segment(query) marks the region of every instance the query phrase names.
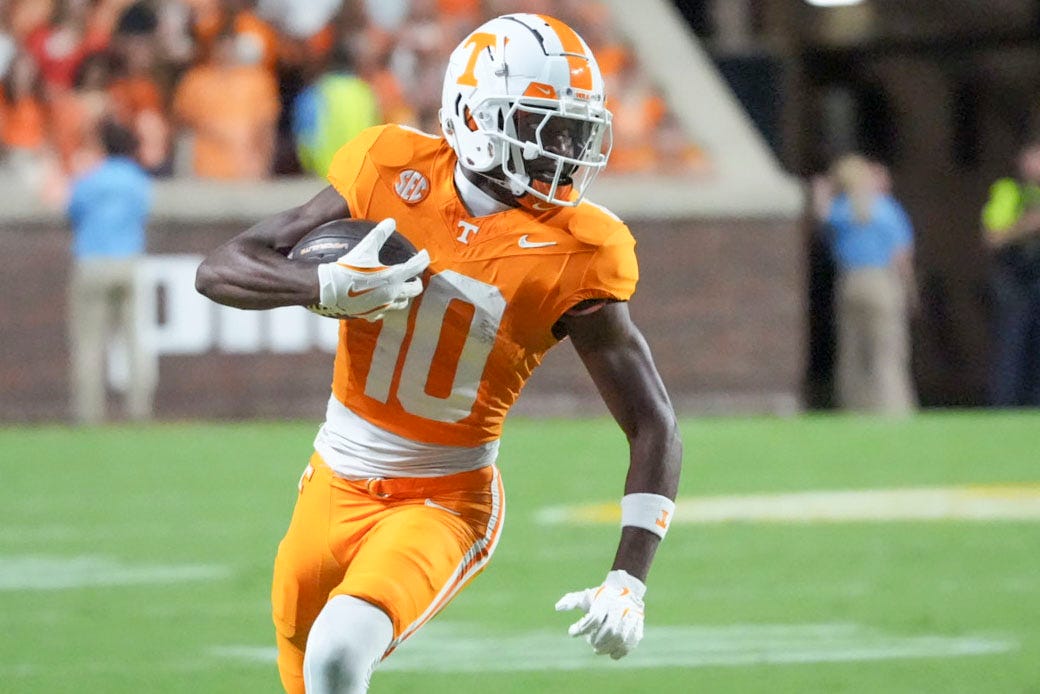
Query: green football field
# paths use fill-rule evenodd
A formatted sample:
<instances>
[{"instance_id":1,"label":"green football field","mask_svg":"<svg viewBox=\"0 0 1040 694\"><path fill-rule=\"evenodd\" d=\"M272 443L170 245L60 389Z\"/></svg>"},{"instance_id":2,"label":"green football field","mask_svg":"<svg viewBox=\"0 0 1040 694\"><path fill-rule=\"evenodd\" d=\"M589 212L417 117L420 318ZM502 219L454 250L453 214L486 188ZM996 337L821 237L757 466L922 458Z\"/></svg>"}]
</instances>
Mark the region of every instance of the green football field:
<instances>
[{"instance_id":1,"label":"green football field","mask_svg":"<svg viewBox=\"0 0 1040 694\"><path fill-rule=\"evenodd\" d=\"M950 414L897 422L855 417L685 420L686 457L679 513L649 578L646 637L637 651L620 662L599 658L565 631L578 614L556 614L552 606L561 593L599 583L609 566L618 533L615 509L626 464L624 440L611 421L510 421L499 460L509 497L505 533L489 569L421 633L396 652L373 677L372 692L385 692L610 692L884 692L1040 692L1040 414ZM277 693L267 584L275 547L285 527L316 425L312 422L311 423L173 424L79 430L58 427L0 428L0 693Z\"/></svg>"}]
</instances>

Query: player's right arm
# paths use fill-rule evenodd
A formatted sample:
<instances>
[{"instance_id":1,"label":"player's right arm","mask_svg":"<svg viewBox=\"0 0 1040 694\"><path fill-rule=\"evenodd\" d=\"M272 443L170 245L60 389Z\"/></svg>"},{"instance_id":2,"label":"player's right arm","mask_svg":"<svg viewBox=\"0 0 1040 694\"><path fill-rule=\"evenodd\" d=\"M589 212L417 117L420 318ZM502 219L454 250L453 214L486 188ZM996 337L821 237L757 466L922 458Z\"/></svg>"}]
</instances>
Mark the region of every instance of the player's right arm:
<instances>
[{"instance_id":1,"label":"player's right arm","mask_svg":"<svg viewBox=\"0 0 1040 694\"><path fill-rule=\"evenodd\" d=\"M311 230L329 221L350 217L349 205L334 187L328 186L306 203L266 218L220 246L207 256L198 269L196 279L196 290L217 303L245 309L266 309L289 305L310 305L319 303L321 293L316 265L291 262L286 256L295 243Z\"/></svg>"}]
</instances>

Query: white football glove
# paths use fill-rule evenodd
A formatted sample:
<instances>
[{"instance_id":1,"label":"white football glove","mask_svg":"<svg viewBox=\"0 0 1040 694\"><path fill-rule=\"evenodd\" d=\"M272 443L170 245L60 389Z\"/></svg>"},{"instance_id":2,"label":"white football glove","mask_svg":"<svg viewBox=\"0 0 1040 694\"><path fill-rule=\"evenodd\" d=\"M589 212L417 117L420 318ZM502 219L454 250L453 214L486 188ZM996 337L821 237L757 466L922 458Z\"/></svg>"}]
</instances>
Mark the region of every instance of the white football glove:
<instances>
[{"instance_id":1,"label":"white football glove","mask_svg":"<svg viewBox=\"0 0 1040 694\"><path fill-rule=\"evenodd\" d=\"M643 637L644 629L644 598L646 587L644 583L623 570L610 571L601 586L566 594L556 603L555 610L562 611L578 608L586 612L585 616L570 626L568 633L572 636L584 635L597 654L609 654L614 659L619 659L635 648Z\"/></svg>"},{"instance_id":2,"label":"white football glove","mask_svg":"<svg viewBox=\"0 0 1040 694\"><path fill-rule=\"evenodd\" d=\"M320 304L310 308L316 312L331 315L363 318L369 321L379 321L386 311L406 308L412 299L423 291L420 275L428 266L431 260L425 248L404 263L386 266L381 263L378 256L381 248L395 231L396 221L388 217L374 227L357 245L336 261L319 265Z\"/></svg>"}]
</instances>

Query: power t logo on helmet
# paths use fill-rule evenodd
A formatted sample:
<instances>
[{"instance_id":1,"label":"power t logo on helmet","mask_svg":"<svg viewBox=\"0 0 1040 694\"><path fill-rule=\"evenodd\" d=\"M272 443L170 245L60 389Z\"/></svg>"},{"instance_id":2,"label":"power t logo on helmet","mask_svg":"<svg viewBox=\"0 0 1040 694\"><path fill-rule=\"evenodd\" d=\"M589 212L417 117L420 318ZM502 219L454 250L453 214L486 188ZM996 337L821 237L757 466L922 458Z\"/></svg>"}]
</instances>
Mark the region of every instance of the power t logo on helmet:
<instances>
[{"instance_id":1,"label":"power t logo on helmet","mask_svg":"<svg viewBox=\"0 0 1040 694\"><path fill-rule=\"evenodd\" d=\"M446 137L463 167L508 188L522 205L545 210L549 205L576 206L608 159L611 146L611 113L606 109L602 74L587 44L573 29L557 19L542 15L512 14L490 20L467 37L451 54L444 83L440 119Z\"/></svg>"}]
</instances>

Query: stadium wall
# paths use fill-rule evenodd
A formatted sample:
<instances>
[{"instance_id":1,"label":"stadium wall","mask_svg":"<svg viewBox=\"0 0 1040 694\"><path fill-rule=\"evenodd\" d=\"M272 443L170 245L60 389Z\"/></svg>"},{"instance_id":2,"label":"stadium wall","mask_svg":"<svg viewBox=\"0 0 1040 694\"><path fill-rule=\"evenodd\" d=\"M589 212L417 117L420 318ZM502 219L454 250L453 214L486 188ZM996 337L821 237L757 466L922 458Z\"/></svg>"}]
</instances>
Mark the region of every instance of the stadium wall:
<instances>
[{"instance_id":1,"label":"stadium wall","mask_svg":"<svg viewBox=\"0 0 1040 694\"><path fill-rule=\"evenodd\" d=\"M669 216L648 214L621 202L622 212L638 239L642 278L631 311L647 336L669 390L681 412L788 411L799 407L805 344L804 243L797 219L762 211L744 216ZM320 418L328 394L336 323L293 307L272 312L246 312L215 306L193 292L193 277L198 258L263 214L298 203L321 185L311 181L246 186L207 186L204 195L196 185L172 183L160 188L155 219L149 230L149 260L145 278L154 302L144 320L160 351L160 380L156 406L158 418L167 419L278 417ZM67 280L70 267L69 234L63 218L12 199L0 221L0 244L13 251L0 278L0 384L0 422L63 421L68 413L68 354L65 322ZM516 410L533 415L591 414L603 411L592 384L569 346L553 349L525 391ZM119 385L118 358L109 379Z\"/></svg>"}]
</instances>

